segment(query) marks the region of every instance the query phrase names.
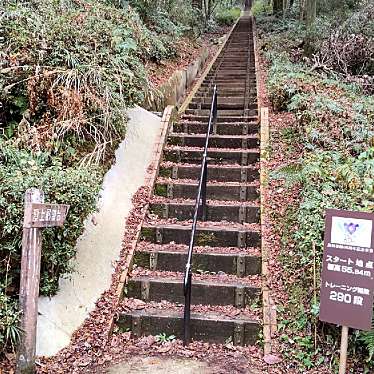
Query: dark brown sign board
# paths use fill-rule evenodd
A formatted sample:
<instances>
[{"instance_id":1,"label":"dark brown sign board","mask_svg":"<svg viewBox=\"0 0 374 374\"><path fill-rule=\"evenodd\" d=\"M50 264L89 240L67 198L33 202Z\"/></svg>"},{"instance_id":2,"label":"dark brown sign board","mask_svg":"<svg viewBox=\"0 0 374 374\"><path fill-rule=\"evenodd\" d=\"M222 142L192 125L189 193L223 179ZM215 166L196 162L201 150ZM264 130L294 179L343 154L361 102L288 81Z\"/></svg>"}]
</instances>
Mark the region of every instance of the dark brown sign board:
<instances>
[{"instance_id":1,"label":"dark brown sign board","mask_svg":"<svg viewBox=\"0 0 374 374\"><path fill-rule=\"evenodd\" d=\"M61 204L30 203L25 206L24 224L22 225L26 228L42 228L49 227L62 226L65 220L69 209L69 205Z\"/></svg>"},{"instance_id":2,"label":"dark brown sign board","mask_svg":"<svg viewBox=\"0 0 374 374\"><path fill-rule=\"evenodd\" d=\"M325 227L324 250L321 279L321 287L320 320L338 325L351 327L356 329L367 330L371 329L373 310L374 272L374 214L368 213L329 209L326 210Z\"/></svg>"}]
</instances>

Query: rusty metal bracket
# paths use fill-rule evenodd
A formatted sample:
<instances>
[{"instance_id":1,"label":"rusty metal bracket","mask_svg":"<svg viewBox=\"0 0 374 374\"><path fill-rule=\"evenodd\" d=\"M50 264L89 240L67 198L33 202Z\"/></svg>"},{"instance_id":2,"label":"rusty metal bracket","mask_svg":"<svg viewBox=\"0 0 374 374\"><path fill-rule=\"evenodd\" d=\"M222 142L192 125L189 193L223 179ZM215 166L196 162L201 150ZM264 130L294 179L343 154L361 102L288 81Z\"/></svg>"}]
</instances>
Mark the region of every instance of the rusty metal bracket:
<instances>
[{"instance_id":1,"label":"rusty metal bracket","mask_svg":"<svg viewBox=\"0 0 374 374\"><path fill-rule=\"evenodd\" d=\"M244 324L239 322L237 322L235 323L234 332L234 337L233 341L234 345L243 345L244 343L244 334L245 330L244 328Z\"/></svg>"},{"instance_id":2,"label":"rusty metal bracket","mask_svg":"<svg viewBox=\"0 0 374 374\"><path fill-rule=\"evenodd\" d=\"M244 305L245 287L243 286L237 286L235 289L235 306L239 308L242 308L246 305Z\"/></svg>"},{"instance_id":3,"label":"rusty metal bracket","mask_svg":"<svg viewBox=\"0 0 374 374\"><path fill-rule=\"evenodd\" d=\"M243 138L242 141L242 146L241 144L242 148L243 149L247 149L248 147L248 143L247 138Z\"/></svg>"},{"instance_id":4,"label":"rusty metal bracket","mask_svg":"<svg viewBox=\"0 0 374 374\"><path fill-rule=\"evenodd\" d=\"M245 222L246 218L246 212L247 210L245 206L241 205L239 208L239 213L238 217L239 223L241 223Z\"/></svg>"},{"instance_id":5,"label":"rusty metal bracket","mask_svg":"<svg viewBox=\"0 0 374 374\"><path fill-rule=\"evenodd\" d=\"M245 255L241 254L239 254L236 258L236 272L238 277L244 277L246 268L245 259Z\"/></svg>"},{"instance_id":6,"label":"rusty metal bracket","mask_svg":"<svg viewBox=\"0 0 374 374\"><path fill-rule=\"evenodd\" d=\"M141 335L141 317L139 316L132 316L131 327L132 334L136 337L140 337Z\"/></svg>"},{"instance_id":7,"label":"rusty metal bracket","mask_svg":"<svg viewBox=\"0 0 374 374\"><path fill-rule=\"evenodd\" d=\"M178 166L176 165L175 164L172 168L172 179L177 179L178 177Z\"/></svg>"},{"instance_id":8,"label":"rusty metal bracket","mask_svg":"<svg viewBox=\"0 0 374 374\"><path fill-rule=\"evenodd\" d=\"M238 247L241 248L245 248L246 246L246 232L238 232Z\"/></svg>"},{"instance_id":9,"label":"rusty metal bracket","mask_svg":"<svg viewBox=\"0 0 374 374\"><path fill-rule=\"evenodd\" d=\"M247 168L241 168L241 182L247 182L248 170Z\"/></svg>"},{"instance_id":10,"label":"rusty metal bracket","mask_svg":"<svg viewBox=\"0 0 374 374\"><path fill-rule=\"evenodd\" d=\"M148 280L146 281L142 281L141 284L141 299L144 301L149 301L150 283Z\"/></svg>"},{"instance_id":11,"label":"rusty metal bracket","mask_svg":"<svg viewBox=\"0 0 374 374\"><path fill-rule=\"evenodd\" d=\"M245 201L247 196L247 187L245 186L240 186L240 199L241 201Z\"/></svg>"},{"instance_id":12,"label":"rusty metal bracket","mask_svg":"<svg viewBox=\"0 0 374 374\"><path fill-rule=\"evenodd\" d=\"M169 217L169 205L167 204L165 204L162 209L162 214L163 218L168 219Z\"/></svg>"},{"instance_id":13,"label":"rusty metal bracket","mask_svg":"<svg viewBox=\"0 0 374 374\"><path fill-rule=\"evenodd\" d=\"M150 270L156 270L157 268L158 253L156 252L151 252L150 255L149 260L150 266Z\"/></svg>"},{"instance_id":14,"label":"rusty metal bracket","mask_svg":"<svg viewBox=\"0 0 374 374\"><path fill-rule=\"evenodd\" d=\"M247 166L248 164L248 153L246 152L242 152L242 156L241 163L242 166Z\"/></svg>"},{"instance_id":15,"label":"rusty metal bracket","mask_svg":"<svg viewBox=\"0 0 374 374\"><path fill-rule=\"evenodd\" d=\"M172 185L171 183L167 185L167 197L171 199L173 198L173 183Z\"/></svg>"},{"instance_id":16,"label":"rusty metal bracket","mask_svg":"<svg viewBox=\"0 0 374 374\"><path fill-rule=\"evenodd\" d=\"M176 162L179 163L181 162L181 153L180 149L175 149L177 150L174 150L176 157Z\"/></svg>"},{"instance_id":17,"label":"rusty metal bracket","mask_svg":"<svg viewBox=\"0 0 374 374\"><path fill-rule=\"evenodd\" d=\"M157 228L156 229L155 235L156 237L156 243L158 244L162 244L163 239L162 230L163 229Z\"/></svg>"}]
</instances>

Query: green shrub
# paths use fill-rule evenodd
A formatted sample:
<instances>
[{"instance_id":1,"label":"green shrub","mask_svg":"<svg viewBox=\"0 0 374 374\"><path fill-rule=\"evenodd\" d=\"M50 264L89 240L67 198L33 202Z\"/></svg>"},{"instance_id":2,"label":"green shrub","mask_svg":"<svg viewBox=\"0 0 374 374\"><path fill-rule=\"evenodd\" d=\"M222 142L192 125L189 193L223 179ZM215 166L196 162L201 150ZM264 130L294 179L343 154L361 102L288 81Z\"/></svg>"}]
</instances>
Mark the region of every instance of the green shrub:
<instances>
[{"instance_id":1,"label":"green shrub","mask_svg":"<svg viewBox=\"0 0 374 374\"><path fill-rule=\"evenodd\" d=\"M1 290L3 288L1 283L0 286L0 347L11 347L14 352L20 337L21 331L18 325L19 323L20 312L18 310L18 305L16 301L10 297L5 295Z\"/></svg>"},{"instance_id":2,"label":"green shrub","mask_svg":"<svg viewBox=\"0 0 374 374\"><path fill-rule=\"evenodd\" d=\"M304 368L316 367L326 360L331 360L332 371L334 356L331 347L338 337L335 329L318 324L319 300L310 299L315 275L318 288L323 248L324 214L326 208L332 208L374 212L374 97L364 93L363 88L356 84L347 84L340 73L331 69L327 72L311 65L313 61L304 57L304 40L307 35L305 28L296 21L276 20L269 16L264 23L262 18L260 24L266 26L266 33L262 41L262 48L270 64L267 81L268 95L276 111L291 111L297 120L288 128L281 131L282 140L292 152L296 143L301 157L295 162L273 173L273 178L282 178L287 189L297 184L299 192L298 198L277 221L279 225L279 233L282 237L282 251L279 259L286 273L284 280L289 297L289 305L283 310L284 316L286 354L298 366ZM373 370L373 332L356 332L352 335L350 345L356 356L351 362L354 372ZM309 40L314 48L321 45L336 22L330 18L325 18L322 26L318 25L309 34ZM314 326L317 330L317 349L306 339ZM314 265L318 274L313 273ZM363 358L367 354L367 363ZM366 64L359 64L366 69ZM329 350L331 357L326 357Z\"/></svg>"},{"instance_id":3,"label":"green shrub","mask_svg":"<svg viewBox=\"0 0 374 374\"><path fill-rule=\"evenodd\" d=\"M193 35L200 34L203 26L203 18L200 10L193 8L191 3L181 0L174 0L166 2L161 0L155 0L151 1L145 0L130 0L129 2L139 13L143 21L151 28L156 29L158 33L171 36L178 34L192 33Z\"/></svg>"},{"instance_id":4,"label":"green shrub","mask_svg":"<svg viewBox=\"0 0 374 374\"><path fill-rule=\"evenodd\" d=\"M176 56L175 41L190 27L172 21L167 13L159 11L149 18L149 26L145 25L134 9L128 6L116 7L97 1L78 6L76 2L62 4L53 0L43 0L38 2L7 1L1 20L2 36L0 88L0 126L4 129L6 138L18 138L23 146L35 150L46 149L56 154L74 152L76 160L89 154L92 159L101 161L106 159L120 139L124 137L126 119L125 108L142 102L147 84L145 64L149 60L157 62Z\"/></svg>"},{"instance_id":5,"label":"green shrub","mask_svg":"<svg viewBox=\"0 0 374 374\"><path fill-rule=\"evenodd\" d=\"M43 230L41 274L40 292L44 295L52 295L57 291L59 277L72 271L74 265L72 260L76 254L75 249L76 241L83 231L85 217L96 209L96 203L103 173L93 166L89 167L77 166L67 168L62 166L61 160L46 153L41 152L34 154L25 150L20 150L8 143L0 142L0 259L0 296L0 339L9 343L14 341L18 317L15 304L10 297L17 297L19 285L24 194L27 188L34 187L41 188L45 194L45 201L53 203L65 203L71 206L66 222L62 228L49 228Z\"/></svg>"},{"instance_id":6,"label":"green shrub","mask_svg":"<svg viewBox=\"0 0 374 374\"><path fill-rule=\"evenodd\" d=\"M262 14L267 14L271 13L272 9L271 3L270 1L258 0L254 0L251 10L252 10L252 14L256 17Z\"/></svg>"},{"instance_id":7,"label":"green shrub","mask_svg":"<svg viewBox=\"0 0 374 374\"><path fill-rule=\"evenodd\" d=\"M239 17L241 12L241 8L233 7L235 8L227 9L219 9L215 15L215 19L218 24L218 25L225 26L229 26L233 24Z\"/></svg>"}]
</instances>

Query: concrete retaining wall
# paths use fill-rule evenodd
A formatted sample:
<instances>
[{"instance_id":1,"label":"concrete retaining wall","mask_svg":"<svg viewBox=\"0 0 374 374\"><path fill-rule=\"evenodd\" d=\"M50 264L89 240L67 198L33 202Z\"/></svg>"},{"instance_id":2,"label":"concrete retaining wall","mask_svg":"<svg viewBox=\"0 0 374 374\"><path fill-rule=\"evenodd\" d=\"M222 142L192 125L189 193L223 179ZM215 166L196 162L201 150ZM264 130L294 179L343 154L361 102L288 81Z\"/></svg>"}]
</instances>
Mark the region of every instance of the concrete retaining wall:
<instances>
[{"instance_id":1,"label":"concrete retaining wall","mask_svg":"<svg viewBox=\"0 0 374 374\"><path fill-rule=\"evenodd\" d=\"M148 110L162 112L166 106L171 105L175 106L181 103L184 98L187 91L191 86L193 82L202 71L209 56L209 52L208 49L204 49L201 55L196 60L189 64L186 69L176 71L167 82L162 85L158 90L154 90L147 92L144 102L142 106Z\"/></svg>"}]
</instances>

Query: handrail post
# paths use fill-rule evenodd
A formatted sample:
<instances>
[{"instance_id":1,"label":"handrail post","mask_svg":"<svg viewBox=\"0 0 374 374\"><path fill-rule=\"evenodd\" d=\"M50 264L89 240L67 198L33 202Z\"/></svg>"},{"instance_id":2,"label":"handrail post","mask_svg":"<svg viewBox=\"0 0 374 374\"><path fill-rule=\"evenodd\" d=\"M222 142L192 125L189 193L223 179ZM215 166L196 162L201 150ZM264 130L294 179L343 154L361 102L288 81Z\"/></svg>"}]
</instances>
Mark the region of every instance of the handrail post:
<instances>
[{"instance_id":1,"label":"handrail post","mask_svg":"<svg viewBox=\"0 0 374 374\"><path fill-rule=\"evenodd\" d=\"M207 218L207 209L206 205L207 195L206 189L207 191L207 161L205 158L203 173L203 177L201 199L201 218L204 222Z\"/></svg>"},{"instance_id":2,"label":"handrail post","mask_svg":"<svg viewBox=\"0 0 374 374\"><path fill-rule=\"evenodd\" d=\"M185 298L184 319L184 335L183 345L186 346L190 341L190 317L191 295L191 290L192 274L190 269L186 271L188 271L187 284L187 286L185 290Z\"/></svg>"},{"instance_id":3,"label":"handrail post","mask_svg":"<svg viewBox=\"0 0 374 374\"><path fill-rule=\"evenodd\" d=\"M214 89L214 93L213 110L213 123L215 123L217 119L218 100L218 93L216 85Z\"/></svg>"}]
</instances>

